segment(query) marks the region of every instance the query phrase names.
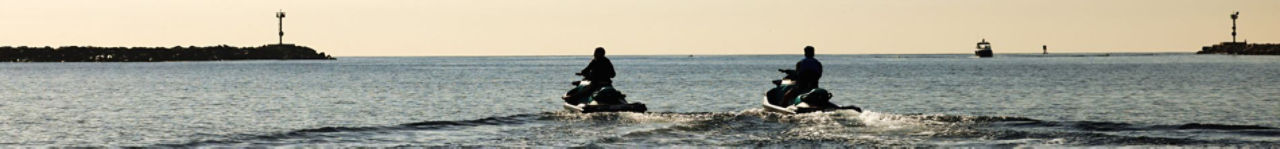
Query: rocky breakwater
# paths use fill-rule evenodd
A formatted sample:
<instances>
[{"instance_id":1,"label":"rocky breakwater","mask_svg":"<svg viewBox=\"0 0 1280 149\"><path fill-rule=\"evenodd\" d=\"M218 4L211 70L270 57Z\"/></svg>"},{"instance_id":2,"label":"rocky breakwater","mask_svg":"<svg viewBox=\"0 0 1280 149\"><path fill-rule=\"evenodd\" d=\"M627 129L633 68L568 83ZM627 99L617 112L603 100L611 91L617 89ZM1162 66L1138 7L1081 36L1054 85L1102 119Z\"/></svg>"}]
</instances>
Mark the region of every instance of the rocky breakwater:
<instances>
[{"instance_id":1,"label":"rocky breakwater","mask_svg":"<svg viewBox=\"0 0 1280 149\"><path fill-rule=\"evenodd\" d=\"M1203 49L1195 54L1221 54L1244 55L1280 55L1280 44L1274 43L1255 44L1251 44L1243 42L1224 42L1219 44L1210 46L1206 46L1202 48Z\"/></svg>"},{"instance_id":2,"label":"rocky breakwater","mask_svg":"<svg viewBox=\"0 0 1280 149\"><path fill-rule=\"evenodd\" d=\"M54 48L50 47L8 47L10 46L0 47L0 62L147 62L170 61L208 61L231 60L282 60L303 59L334 60L331 56L307 47L288 44L275 44L256 47L234 47L225 45L202 47L191 46L187 47L176 46L168 48L164 47L93 47L67 46Z\"/></svg>"}]
</instances>

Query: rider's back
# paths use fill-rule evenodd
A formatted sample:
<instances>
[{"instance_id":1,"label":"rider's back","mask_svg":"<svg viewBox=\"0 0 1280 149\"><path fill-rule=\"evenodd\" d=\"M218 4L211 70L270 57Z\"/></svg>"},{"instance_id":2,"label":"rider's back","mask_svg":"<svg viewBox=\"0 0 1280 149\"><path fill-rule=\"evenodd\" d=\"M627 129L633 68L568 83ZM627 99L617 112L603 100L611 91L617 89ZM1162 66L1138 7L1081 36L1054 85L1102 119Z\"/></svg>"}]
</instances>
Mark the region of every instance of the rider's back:
<instances>
[{"instance_id":1,"label":"rider's back","mask_svg":"<svg viewBox=\"0 0 1280 149\"><path fill-rule=\"evenodd\" d=\"M615 76L616 74L612 64L609 59L601 56L592 59L588 66L581 72L586 79L595 82L599 82L603 83L610 82L611 78Z\"/></svg>"},{"instance_id":2,"label":"rider's back","mask_svg":"<svg viewBox=\"0 0 1280 149\"><path fill-rule=\"evenodd\" d=\"M823 69L821 64L818 60L814 58L813 49L812 47L805 47L805 58L798 62L797 61L796 67L797 75L795 79L797 83L801 88L810 89L818 87L818 80L821 78Z\"/></svg>"}]
</instances>

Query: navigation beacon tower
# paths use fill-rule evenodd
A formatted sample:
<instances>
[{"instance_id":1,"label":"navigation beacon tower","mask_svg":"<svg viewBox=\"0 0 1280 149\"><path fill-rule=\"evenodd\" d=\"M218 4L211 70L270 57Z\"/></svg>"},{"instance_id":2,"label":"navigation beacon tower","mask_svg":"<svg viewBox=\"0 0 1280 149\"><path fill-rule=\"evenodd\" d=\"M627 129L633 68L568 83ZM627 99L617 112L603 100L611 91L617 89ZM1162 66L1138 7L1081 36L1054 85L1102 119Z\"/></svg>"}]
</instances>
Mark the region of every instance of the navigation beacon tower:
<instances>
[{"instance_id":1,"label":"navigation beacon tower","mask_svg":"<svg viewBox=\"0 0 1280 149\"><path fill-rule=\"evenodd\" d=\"M281 19L280 20L280 45L284 45L284 10L280 10L280 12L275 12L275 18Z\"/></svg>"},{"instance_id":2,"label":"navigation beacon tower","mask_svg":"<svg viewBox=\"0 0 1280 149\"><path fill-rule=\"evenodd\" d=\"M1236 29L1237 29L1236 25L1236 21L1238 18L1239 12L1237 11L1230 15L1230 16L1232 20L1233 26L1232 25L1232 30L1231 34L1233 39L1232 42L1236 42L1236 38L1237 34Z\"/></svg>"}]
</instances>

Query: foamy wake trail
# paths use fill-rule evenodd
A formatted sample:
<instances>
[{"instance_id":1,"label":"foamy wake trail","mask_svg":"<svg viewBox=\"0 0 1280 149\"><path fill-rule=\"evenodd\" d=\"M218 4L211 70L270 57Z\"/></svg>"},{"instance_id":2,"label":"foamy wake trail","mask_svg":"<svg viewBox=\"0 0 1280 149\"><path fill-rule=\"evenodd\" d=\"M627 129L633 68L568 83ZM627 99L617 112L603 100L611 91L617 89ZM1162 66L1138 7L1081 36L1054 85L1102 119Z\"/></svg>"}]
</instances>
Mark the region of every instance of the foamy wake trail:
<instances>
[{"instance_id":1,"label":"foamy wake trail","mask_svg":"<svg viewBox=\"0 0 1280 149\"><path fill-rule=\"evenodd\" d=\"M1134 129L1142 131L1166 131L1185 132L1185 129L1223 128L1223 131L1254 133L1273 137L1280 136L1274 128L1208 124L1192 124L1176 126L1137 126L1121 123L1075 122L1049 122L1022 117L925 114L898 114L869 111L862 112L844 111L783 115L755 108L731 112L681 113L661 112L639 113L588 113L549 112L459 121L429 121L381 127L330 127L292 131L277 134L229 136L227 140L205 141L170 146L284 146L326 144L365 146L525 147L646 147L696 146L733 147L813 147L817 148L851 146L904 146L927 147L950 146L988 147L992 146L1093 145L1246 144L1275 144L1274 142L1202 140L1156 136L1127 136L1108 131L1088 130L1084 128L1103 129Z\"/></svg>"}]
</instances>

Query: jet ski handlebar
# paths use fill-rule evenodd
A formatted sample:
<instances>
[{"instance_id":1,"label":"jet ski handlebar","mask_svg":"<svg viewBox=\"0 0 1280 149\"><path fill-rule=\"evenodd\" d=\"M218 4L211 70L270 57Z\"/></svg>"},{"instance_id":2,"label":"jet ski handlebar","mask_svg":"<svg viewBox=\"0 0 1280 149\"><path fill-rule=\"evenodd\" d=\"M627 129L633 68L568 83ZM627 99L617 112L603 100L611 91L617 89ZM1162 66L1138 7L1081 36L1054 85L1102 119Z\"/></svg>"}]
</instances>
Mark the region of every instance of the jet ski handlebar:
<instances>
[{"instance_id":1,"label":"jet ski handlebar","mask_svg":"<svg viewBox=\"0 0 1280 149\"><path fill-rule=\"evenodd\" d=\"M780 85L785 83L782 81L786 80L788 81L792 79L792 75L793 77L797 72L796 70L792 69L778 69L778 71L783 73L787 75L786 76L779 80L773 80L772 83L776 85Z\"/></svg>"},{"instance_id":2,"label":"jet ski handlebar","mask_svg":"<svg viewBox=\"0 0 1280 149\"><path fill-rule=\"evenodd\" d=\"M787 75L785 78L790 78L798 73L799 72L793 69L778 69L778 71L783 73Z\"/></svg>"}]
</instances>

